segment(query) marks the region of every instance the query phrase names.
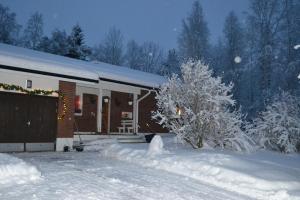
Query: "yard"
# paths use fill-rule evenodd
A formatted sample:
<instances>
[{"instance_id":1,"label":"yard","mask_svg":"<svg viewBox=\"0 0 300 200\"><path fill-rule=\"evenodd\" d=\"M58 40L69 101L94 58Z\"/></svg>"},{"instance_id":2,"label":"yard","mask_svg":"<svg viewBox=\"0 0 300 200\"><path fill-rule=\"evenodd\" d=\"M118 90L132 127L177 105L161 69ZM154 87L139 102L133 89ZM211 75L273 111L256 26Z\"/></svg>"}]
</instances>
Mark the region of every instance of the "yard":
<instances>
[{"instance_id":1,"label":"yard","mask_svg":"<svg viewBox=\"0 0 300 200\"><path fill-rule=\"evenodd\" d=\"M9 170L14 164L5 166L0 161L0 199L8 200L17 199L104 199L154 199L170 199L174 200L183 199L300 199L300 171L299 167L300 159L299 155L281 155L276 153L264 152L247 155L237 154L207 149L198 152L172 142L172 138L168 138L163 140L165 147L163 151L151 152L147 150L149 144L132 144L124 145L116 144L112 141L106 143L102 141L93 143L83 152L70 152L26 153L12 154L8 157L18 157L13 163L26 161L21 165L31 169L18 175L18 171ZM34 165L37 171L30 168Z\"/></svg>"}]
</instances>

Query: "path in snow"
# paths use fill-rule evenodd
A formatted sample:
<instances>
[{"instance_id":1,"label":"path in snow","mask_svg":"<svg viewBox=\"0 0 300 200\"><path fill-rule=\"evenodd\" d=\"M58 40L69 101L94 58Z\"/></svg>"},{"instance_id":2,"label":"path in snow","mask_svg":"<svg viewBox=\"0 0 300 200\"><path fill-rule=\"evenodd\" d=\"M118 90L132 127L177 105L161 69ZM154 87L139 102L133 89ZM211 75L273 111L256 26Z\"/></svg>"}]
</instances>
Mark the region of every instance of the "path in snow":
<instances>
[{"instance_id":1,"label":"path in snow","mask_svg":"<svg viewBox=\"0 0 300 200\"><path fill-rule=\"evenodd\" d=\"M28 153L16 154L16 156L36 166L41 172L43 177L42 180L36 183L30 183L16 186L0 187L0 199L7 200L32 199L44 199L51 200L64 199L73 200L80 199L129 200L157 200L161 199L166 200L172 200L187 199L192 200L211 199L216 200L220 199L224 200L235 199L249 199L249 197L242 196L238 194L224 190L214 186L204 184L196 180L164 171L147 168L121 161L106 158L99 156L99 153L93 152L86 152L78 153L74 152L66 153Z\"/></svg>"}]
</instances>

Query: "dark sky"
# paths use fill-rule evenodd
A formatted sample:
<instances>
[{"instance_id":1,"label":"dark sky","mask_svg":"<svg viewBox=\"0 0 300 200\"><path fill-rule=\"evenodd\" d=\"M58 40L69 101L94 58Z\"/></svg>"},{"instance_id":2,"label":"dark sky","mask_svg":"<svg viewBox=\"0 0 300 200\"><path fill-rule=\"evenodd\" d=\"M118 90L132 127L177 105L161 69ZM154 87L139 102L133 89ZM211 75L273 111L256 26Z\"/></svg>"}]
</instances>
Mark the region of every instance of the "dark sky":
<instances>
[{"instance_id":1,"label":"dark sky","mask_svg":"<svg viewBox=\"0 0 300 200\"><path fill-rule=\"evenodd\" d=\"M48 34L55 28L64 29L69 33L72 26L78 22L82 27L86 35L86 41L89 45L93 45L102 41L107 30L112 26L120 28L126 40L131 39L135 39L140 43L147 40L158 42L165 49L177 46L177 39L181 26L181 21L190 12L192 4L194 0L0 0L0 3L11 8L17 15L17 19L20 24L24 25L33 12L38 11L42 13L44 17L45 27L45 33ZM229 11L234 10L239 16L243 22L243 16L242 12L248 10L248 0L200 0L203 7L206 19L208 23L211 34L211 41L215 42L222 33L224 19Z\"/></svg>"}]
</instances>

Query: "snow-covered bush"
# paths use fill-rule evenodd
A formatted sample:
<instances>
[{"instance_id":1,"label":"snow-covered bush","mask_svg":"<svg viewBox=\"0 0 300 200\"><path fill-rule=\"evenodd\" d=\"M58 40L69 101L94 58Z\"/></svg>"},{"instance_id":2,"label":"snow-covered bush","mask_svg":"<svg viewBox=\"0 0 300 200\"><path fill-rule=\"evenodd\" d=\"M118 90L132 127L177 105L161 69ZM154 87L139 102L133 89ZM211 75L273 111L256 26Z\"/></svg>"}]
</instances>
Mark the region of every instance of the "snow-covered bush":
<instances>
[{"instance_id":1,"label":"snow-covered bush","mask_svg":"<svg viewBox=\"0 0 300 200\"><path fill-rule=\"evenodd\" d=\"M239 111L231 111L230 109L235 103L230 94L233 85L227 86L221 82L221 78L214 78L212 75L213 73L208 66L199 61L195 62L189 61L181 66L182 76L182 80L176 75L172 76L167 83L162 86L156 98L157 102L158 110L153 113L153 118L158 120L160 124L164 126L177 135L179 141L184 141L196 148L201 148L204 143L214 147L218 146L222 148L234 149L239 151L243 150L247 150L251 147L249 138L244 133L241 128L242 122L242 116Z\"/></svg>"},{"instance_id":2,"label":"snow-covered bush","mask_svg":"<svg viewBox=\"0 0 300 200\"><path fill-rule=\"evenodd\" d=\"M274 100L272 104L266 107L266 110L260 113L260 116L253 121L253 125L248 131L249 135L256 141L259 146L268 149L276 150L288 153L297 151L297 144L299 149L300 141L300 99L291 95L286 92L281 92Z\"/></svg>"}]
</instances>

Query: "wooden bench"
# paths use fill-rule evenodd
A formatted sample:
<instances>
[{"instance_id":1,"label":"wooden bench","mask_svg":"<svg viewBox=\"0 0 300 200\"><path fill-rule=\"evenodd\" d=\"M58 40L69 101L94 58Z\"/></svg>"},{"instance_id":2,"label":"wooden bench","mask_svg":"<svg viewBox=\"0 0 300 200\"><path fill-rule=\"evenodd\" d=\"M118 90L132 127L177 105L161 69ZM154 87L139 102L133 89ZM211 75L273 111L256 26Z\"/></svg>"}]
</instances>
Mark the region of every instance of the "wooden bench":
<instances>
[{"instance_id":1,"label":"wooden bench","mask_svg":"<svg viewBox=\"0 0 300 200\"><path fill-rule=\"evenodd\" d=\"M126 130L128 134L133 133L133 120L121 120L121 127L118 127L119 132L120 134L122 133L126 133Z\"/></svg>"}]
</instances>

